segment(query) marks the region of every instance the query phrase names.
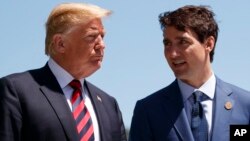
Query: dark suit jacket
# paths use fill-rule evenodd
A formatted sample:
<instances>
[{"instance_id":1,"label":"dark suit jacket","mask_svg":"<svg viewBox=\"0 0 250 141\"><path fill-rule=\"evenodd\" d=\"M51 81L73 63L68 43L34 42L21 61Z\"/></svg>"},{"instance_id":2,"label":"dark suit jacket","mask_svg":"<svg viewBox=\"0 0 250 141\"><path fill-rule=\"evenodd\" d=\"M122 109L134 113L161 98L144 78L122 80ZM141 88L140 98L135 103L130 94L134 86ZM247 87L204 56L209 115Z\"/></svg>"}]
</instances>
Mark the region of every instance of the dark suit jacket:
<instances>
[{"instance_id":1,"label":"dark suit jacket","mask_svg":"<svg viewBox=\"0 0 250 141\"><path fill-rule=\"evenodd\" d=\"M182 97L177 81L174 81L172 84L137 102L135 107L131 125L129 141L194 141L191 129L186 114ZM213 122L212 128L211 141L229 141L230 132L229 125L234 124L250 124L250 93L242 89L232 85L224 82L216 77L216 81L215 100L213 104ZM232 108L226 108L225 104L229 102L232 104Z\"/></svg>"},{"instance_id":2,"label":"dark suit jacket","mask_svg":"<svg viewBox=\"0 0 250 141\"><path fill-rule=\"evenodd\" d=\"M40 69L28 71L23 73L15 74L0 79L0 141L79 141L77 132L75 122L65 97L55 77L47 65ZM100 130L101 141L122 141L126 140L125 131L121 113L117 103L115 99L93 85L86 81L86 86L88 89L93 106L95 110Z\"/></svg>"}]
</instances>

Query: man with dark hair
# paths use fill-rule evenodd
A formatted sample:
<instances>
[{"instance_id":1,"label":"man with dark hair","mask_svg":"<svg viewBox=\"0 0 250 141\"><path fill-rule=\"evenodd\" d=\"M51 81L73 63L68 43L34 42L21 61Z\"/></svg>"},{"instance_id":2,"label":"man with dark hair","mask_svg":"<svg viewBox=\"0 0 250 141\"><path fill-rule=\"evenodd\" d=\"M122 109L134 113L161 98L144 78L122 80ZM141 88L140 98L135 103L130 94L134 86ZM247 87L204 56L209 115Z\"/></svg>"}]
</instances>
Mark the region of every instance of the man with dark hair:
<instances>
[{"instance_id":1,"label":"man with dark hair","mask_svg":"<svg viewBox=\"0 0 250 141\"><path fill-rule=\"evenodd\" d=\"M250 118L250 92L223 81L214 74L211 64L214 58L214 52L218 34L218 26L214 18L214 13L208 7L202 6L193 6L189 5L180 8L174 11L167 12L160 14L159 19L163 33L163 40L165 57L176 78L176 80L166 87L137 102L135 107L131 125L130 136L129 141L229 141L229 129L231 124L249 124Z\"/></svg>"}]
</instances>

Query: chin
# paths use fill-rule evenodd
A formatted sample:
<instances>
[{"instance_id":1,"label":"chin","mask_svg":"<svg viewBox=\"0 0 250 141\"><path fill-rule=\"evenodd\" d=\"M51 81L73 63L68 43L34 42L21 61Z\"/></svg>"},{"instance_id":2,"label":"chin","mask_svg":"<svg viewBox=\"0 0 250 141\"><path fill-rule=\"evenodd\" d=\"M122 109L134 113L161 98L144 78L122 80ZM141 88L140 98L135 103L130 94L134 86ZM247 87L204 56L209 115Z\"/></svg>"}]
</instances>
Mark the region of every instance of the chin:
<instances>
[{"instance_id":1,"label":"chin","mask_svg":"<svg viewBox=\"0 0 250 141\"><path fill-rule=\"evenodd\" d=\"M174 72L175 77L179 79L182 79L180 80L187 78L184 76L187 76L183 73L178 72Z\"/></svg>"},{"instance_id":2,"label":"chin","mask_svg":"<svg viewBox=\"0 0 250 141\"><path fill-rule=\"evenodd\" d=\"M100 69L101 67L101 65L97 65L95 66L90 69L92 73L93 73Z\"/></svg>"},{"instance_id":3,"label":"chin","mask_svg":"<svg viewBox=\"0 0 250 141\"><path fill-rule=\"evenodd\" d=\"M94 69L96 70L88 70L90 71L85 74L84 75L85 78L90 76L95 73L98 69Z\"/></svg>"},{"instance_id":4,"label":"chin","mask_svg":"<svg viewBox=\"0 0 250 141\"><path fill-rule=\"evenodd\" d=\"M97 61L95 65L96 69L97 69L101 68L102 64L102 61Z\"/></svg>"},{"instance_id":5,"label":"chin","mask_svg":"<svg viewBox=\"0 0 250 141\"><path fill-rule=\"evenodd\" d=\"M93 64L91 65L90 65L86 68L85 66L84 69L81 69L81 75L80 73L81 78L85 78L90 76L94 73L99 69L100 69L101 65Z\"/></svg>"}]
</instances>

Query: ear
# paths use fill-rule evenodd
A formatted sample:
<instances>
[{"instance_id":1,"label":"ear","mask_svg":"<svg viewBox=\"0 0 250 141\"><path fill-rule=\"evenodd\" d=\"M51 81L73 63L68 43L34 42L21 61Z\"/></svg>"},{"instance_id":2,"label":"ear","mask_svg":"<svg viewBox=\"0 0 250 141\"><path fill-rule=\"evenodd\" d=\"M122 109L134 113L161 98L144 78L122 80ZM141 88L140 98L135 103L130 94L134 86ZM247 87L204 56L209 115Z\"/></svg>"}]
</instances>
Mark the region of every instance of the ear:
<instances>
[{"instance_id":1,"label":"ear","mask_svg":"<svg viewBox=\"0 0 250 141\"><path fill-rule=\"evenodd\" d=\"M56 53L64 53L65 52L65 48L63 39L63 35L61 34L56 34L53 36L54 50Z\"/></svg>"},{"instance_id":2,"label":"ear","mask_svg":"<svg viewBox=\"0 0 250 141\"><path fill-rule=\"evenodd\" d=\"M209 36L206 40L205 43L206 51L211 52L213 49L215 44L215 40L213 36Z\"/></svg>"}]
</instances>

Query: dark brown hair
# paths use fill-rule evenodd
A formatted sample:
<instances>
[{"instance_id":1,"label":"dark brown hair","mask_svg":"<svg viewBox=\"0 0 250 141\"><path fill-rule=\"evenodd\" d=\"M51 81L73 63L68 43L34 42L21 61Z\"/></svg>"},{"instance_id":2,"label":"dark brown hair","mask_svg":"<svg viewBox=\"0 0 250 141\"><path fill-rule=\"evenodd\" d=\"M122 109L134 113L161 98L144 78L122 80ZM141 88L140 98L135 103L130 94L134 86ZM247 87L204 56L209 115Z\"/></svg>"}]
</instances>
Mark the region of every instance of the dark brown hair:
<instances>
[{"instance_id":1,"label":"dark brown hair","mask_svg":"<svg viewBox=\"0 0 250 141\"><path fill-rule=\"evenodd\" d=\"M177 29L181 31L186 31L186 29L190 29L195 33L196 33L198 37L198 42L199 40L202 44L209 36L213 36L215 40L214 48L213 49L210 53L210 62L212 62L213 61L214 51L217 39L219 29L217 24L214 18L215 14L211 10L210 11L208 6L197 6L189 5L182 7L174 11L171 11L165 12L159 15L159 20L161 27L162 30L164 30L169 26L173 26Z\"/></svg>"}]
</instances>

